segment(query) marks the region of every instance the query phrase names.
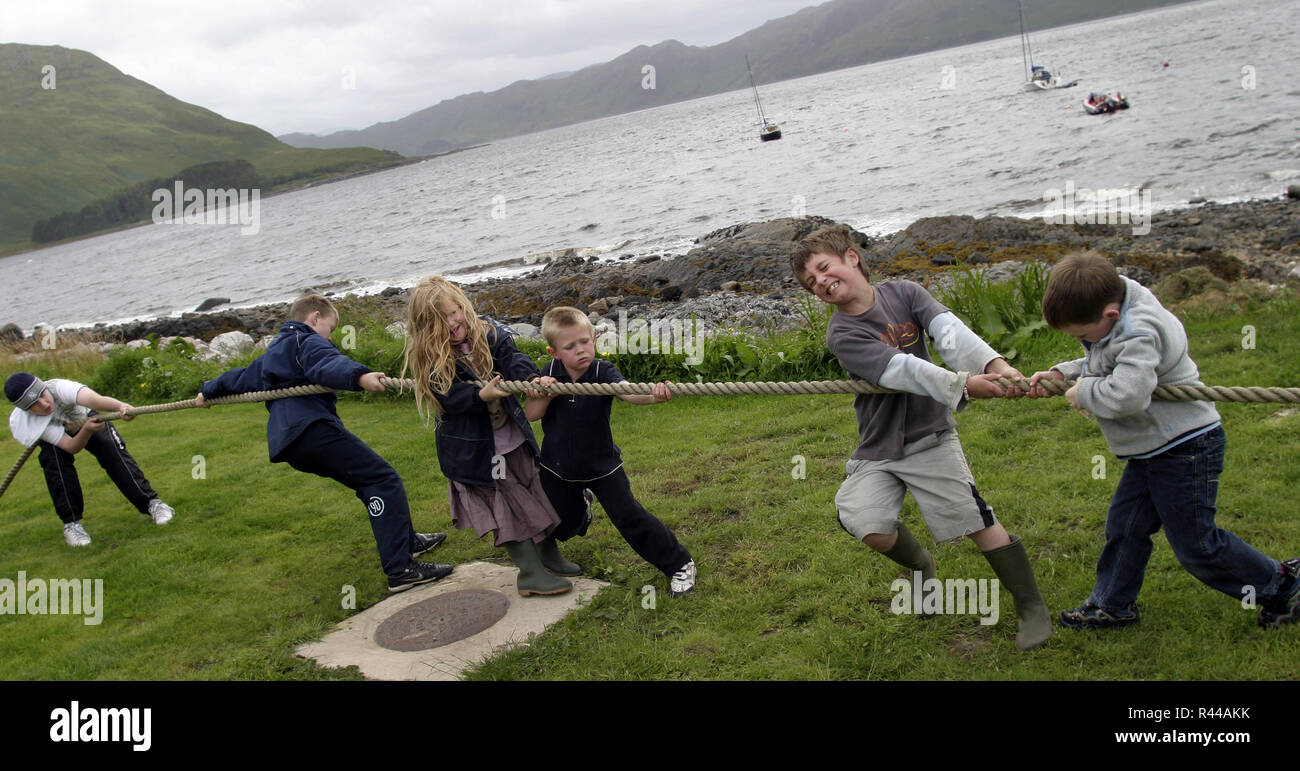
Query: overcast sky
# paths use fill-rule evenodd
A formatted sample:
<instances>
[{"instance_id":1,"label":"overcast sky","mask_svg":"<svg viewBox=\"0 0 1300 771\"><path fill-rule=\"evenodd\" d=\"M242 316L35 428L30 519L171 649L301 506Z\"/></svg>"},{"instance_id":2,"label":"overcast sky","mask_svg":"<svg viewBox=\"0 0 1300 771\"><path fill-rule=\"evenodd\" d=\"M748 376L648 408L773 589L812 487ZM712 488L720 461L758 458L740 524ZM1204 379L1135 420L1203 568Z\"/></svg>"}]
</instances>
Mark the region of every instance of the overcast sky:
<instances>
[{"instance_id":1,"label":"overcast sky","mask_svg":"<svg viewBox=\"0 0 1300 771\"><path fill-rule=\"evenodd\" d=\"M5 0L0 6L0 42L57 45L89 51L122 71L179 98L278 135L294 131L325 133L390 121L464 93L495 90L519 79L531 79L607 61L640 44L651 45L670 38L698 47L716 44L804 7L818 4L818 0L457 0L223 0L211 3L152 0Z\"/></svg>"}]
</instances>

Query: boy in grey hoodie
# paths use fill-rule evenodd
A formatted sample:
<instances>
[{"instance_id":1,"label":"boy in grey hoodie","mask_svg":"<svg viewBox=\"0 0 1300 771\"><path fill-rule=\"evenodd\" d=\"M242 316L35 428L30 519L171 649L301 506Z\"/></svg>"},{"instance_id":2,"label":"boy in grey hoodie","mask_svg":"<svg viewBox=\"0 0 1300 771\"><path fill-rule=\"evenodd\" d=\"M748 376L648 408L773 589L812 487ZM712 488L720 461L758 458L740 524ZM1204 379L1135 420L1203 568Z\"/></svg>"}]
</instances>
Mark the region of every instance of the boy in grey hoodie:
<instances>
[{"instance_id":1,"label":"boy in grey hoodie","mask_svg":"<svg viewBox=\"0 0 1300 771\"><path fill-rule=\"evenodd\" d=\"M1160 385L1200 385L1197 366L1188 354L1188 342L1182 323L1143 286L1118 274L1108 259L1094 252L1068 254L1054 267L1042 305L1047 324L1076 338L1085 346L1085 356L1032 375L1030 396L1050 395L1038 382L1045 379L1079 381L1064 394L1071 405L1095 417L1112 452L1128 462L1110 504L1094 590L1083 606L1060 613L1061 623L1076 629L1121 627L1138 621L1137 598L1152 549L1151 536L1163 526L1176 558L1196 579L1236 599L1257 598L1261 606L1258 622L1262 627L1274 627L1300 620L1300 557L1279 563L1215 524L1217 484L1223 465L1226 439L1215 407L1208 401L1154 401L1151 394Z\"/></svg>"}]
</instances>

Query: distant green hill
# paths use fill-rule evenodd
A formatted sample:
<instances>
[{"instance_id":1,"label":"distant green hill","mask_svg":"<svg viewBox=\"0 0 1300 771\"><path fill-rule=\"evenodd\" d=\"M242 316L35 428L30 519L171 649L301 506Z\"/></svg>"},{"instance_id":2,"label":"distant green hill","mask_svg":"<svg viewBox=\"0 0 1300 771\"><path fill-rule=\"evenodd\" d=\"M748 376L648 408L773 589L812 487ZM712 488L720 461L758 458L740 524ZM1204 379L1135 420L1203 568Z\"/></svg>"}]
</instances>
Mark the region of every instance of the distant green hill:
<instances>
[{"instance_id":1,"label":"distant green hill","mask_svg":"<svg viewBox=\"0 0 1300 771\"><path fill-rule=\"evenodd\" d=\"M246 160L253 164L267 193L277 184L387 165L403 160L397 153L358 147L326 150L293 148L254 126L229 120L209 110L179 100L146 83L125 74L90 53L56 46L0 44L0 254L29 246L33 222L64 212L73 211L141 181L172 176L181 169L210 161Z\"/></svg>"}]
</instances>

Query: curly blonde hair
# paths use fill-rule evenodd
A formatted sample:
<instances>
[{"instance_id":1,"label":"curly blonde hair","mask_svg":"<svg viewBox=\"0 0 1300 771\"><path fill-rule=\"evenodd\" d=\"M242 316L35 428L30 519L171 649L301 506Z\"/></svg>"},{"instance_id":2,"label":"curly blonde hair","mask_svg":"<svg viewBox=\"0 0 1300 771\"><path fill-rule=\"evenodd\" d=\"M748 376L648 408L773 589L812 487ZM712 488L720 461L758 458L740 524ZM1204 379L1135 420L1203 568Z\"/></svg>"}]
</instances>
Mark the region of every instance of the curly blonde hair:
<instances>
[{"instance_id":1,"label":"curly blonde hair","mask_svg":"<svg viewBox=\"0 0 1300 771\"><path fill-rule=\"evenodd\" d=\"M411 291L407 312L407 337L402 366L402 377L411 376L415 381L416 408L426 421L431 417L441 419L442 407L436 396L447 394L456 379L456 361L460 357L479 380L490 380L493 375L493 361L487 339L489 325L477 317L470 300L457 285L440 276L434 275L424 279ZM439 307L449 300L464 313L470 351L467 356L452 346L448 325Z\"/></svg>"}]
</instances>

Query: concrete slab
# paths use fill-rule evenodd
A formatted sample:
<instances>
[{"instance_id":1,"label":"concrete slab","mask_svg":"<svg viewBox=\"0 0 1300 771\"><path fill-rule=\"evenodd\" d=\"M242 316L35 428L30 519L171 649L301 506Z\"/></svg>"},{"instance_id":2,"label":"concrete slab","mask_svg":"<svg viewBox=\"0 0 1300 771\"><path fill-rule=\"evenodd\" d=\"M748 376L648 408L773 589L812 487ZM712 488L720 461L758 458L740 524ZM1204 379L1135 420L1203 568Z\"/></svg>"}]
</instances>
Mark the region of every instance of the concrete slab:
<instances>
[{"instance_id":1,"label":"concrete slab","mask_svg":"<svg viewBox=\"0 0 1300 771\"><path fill-rule=\"evenodd\" d=\"M517 645L526 645L530 635L539 634L572 610L590 601L607 583L584 577L572 579L575 588L567 594L549 597L521 597L516 590L517 569L483 562L457 565L452 575L437 582L414 588L388 598L344 621L319 641L300 646L295 654L329 667L357 666L366 678L384 680L421 680L446 681L459 679L463 671L498 652ZM455 636L454 632L439 634L437 615L465 605L461 598L495 618L500 603L497 593L509 603L502 617L489 627L467 637L425 650L393 650L377 642L377 636L393 646L395 636L409 645L418 646L423 638L436 645L440 637ZM419 617L425 608L433 608L434 618L425 622ZM390 619L394 621L381 632L380 627Z\"/></svg>"}]
</instances>

